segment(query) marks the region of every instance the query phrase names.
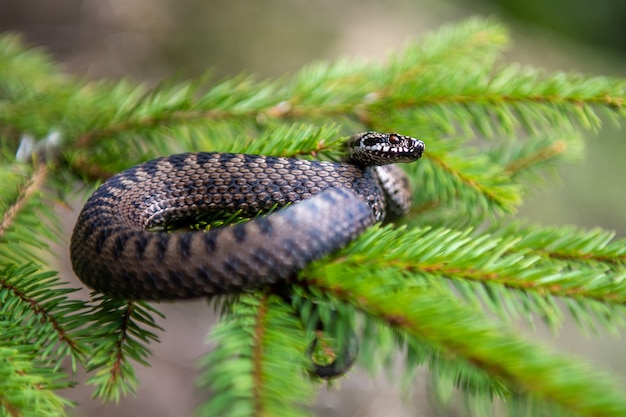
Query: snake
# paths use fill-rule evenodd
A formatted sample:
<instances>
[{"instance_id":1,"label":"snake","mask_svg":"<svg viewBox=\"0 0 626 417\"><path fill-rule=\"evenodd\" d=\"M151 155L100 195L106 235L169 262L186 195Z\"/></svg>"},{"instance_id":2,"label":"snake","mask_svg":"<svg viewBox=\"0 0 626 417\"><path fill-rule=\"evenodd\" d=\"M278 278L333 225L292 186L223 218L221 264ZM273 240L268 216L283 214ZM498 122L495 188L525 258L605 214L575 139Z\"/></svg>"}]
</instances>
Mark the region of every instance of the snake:
<instances>
[{"instance_id":1,"label":"snake","mask_svg":"<svg viewBox=\"0 0 626 417\"><path fill-rule=\"evenodd\" d=\"M346 156L339 162L229 153L195 152L161 157L130 168L108 179L89 197L79 215L71 237L70 254L73 270L83 283L94 290L117 298L145 300L184 299L241 292L288 280L310 263L345 246L373 224L406 213L410 206L411 194L407 175L395 164L415 161L421 157L426 145L420 140L395 133L361 132L346 141ZM149 230L160 225L212 211L240 212L245 217L275 207L284 207L269 214L229 227L214 228L206 232L195 230L176 233Z\"/></svg>"},{"instance_id":2,"label":"snake","mask_svg":"<svg viewBox=\"0 0 626 417\"><path fill-rule=\"evenodd\" d=\"M70 257L73 270L82 282L92 289L116 298L135 300L172 300L241 293L290 281L310 263L344 247L375 223L391 220L408 212L412 198L408 177L397 164L416 161L422 156L426 145L420 140L396 133L363 132L352 135L345 143L345 156L339 161L326 161L246 154L211 152L190 152L157 158L132 167L109 178L88 198L79 215L70 240ZM238 213L249 221L206 231L192 230L171 233L158 227L212 212ZM345 370L317 366L315 372L322 377L331 377ZM257 216L260 211L269 215Z\"/></svg>"}]
</instances>

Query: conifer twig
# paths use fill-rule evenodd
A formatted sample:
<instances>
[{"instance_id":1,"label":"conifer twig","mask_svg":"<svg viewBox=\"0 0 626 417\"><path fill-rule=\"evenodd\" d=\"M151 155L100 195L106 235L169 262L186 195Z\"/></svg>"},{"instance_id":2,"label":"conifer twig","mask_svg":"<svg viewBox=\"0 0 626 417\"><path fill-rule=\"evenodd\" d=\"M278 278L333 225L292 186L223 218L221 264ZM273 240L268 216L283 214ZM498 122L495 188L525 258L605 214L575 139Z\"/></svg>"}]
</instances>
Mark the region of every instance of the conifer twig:
<instances>
[{"instance_id":1,"label":"conifer twig","mask_svg":"<svg viewBox=\"0 0 626 417\"><path fill-rule=\"evenodd\" d=\"M265 295L260 298L258 307L255 315L254 334L254 346L251 359L253 366L252 376L253 384L253 405L254 415L264 415L262 394L264 391L264 385L265 379L262 367L263 361L263 340L266 327L265 318L266 318L268 298Z\"/></svg>"},{"instance_id":2,"label":"conifer twig","mask_svg":"<svg viewBox=\"0 0 626 417\"><path fill-rule=\"evenodd\" d=\"M40 300L30 296L11 280L7 280L6 276L0 275L0 288L11 293L24 304L28 306L33 315L38 318L40 323L49 323L52 327L57 337L65 346L69 347L73 355L79 359L84 353L84 348L70 331L60 323L58 319L49 308L49 306L42 305ZM1 272L6 272L6 270Z\"/></svg>"},{"instance_id":3,"label":"conifer twig","mask_svg":"<svg viewBox=\"0 0 626 417\"><path fill-rule=\"evenodd\" d=\"M533 166L538 163L543 162L563 153L567 151L567 146L566 142L562 140L558 140L549 144L531 154L510 162L505 167L505 171L511 175L515 175L519 172Z\"/></svg>"},{"instance_id":4,"label":"conifer twig","mask_svg":"<svg viewBox=\"0 0 626 417\"><path fill-rule=\"evenodd\" d=\"M26 205L31 195L36 192L39 191L43 184L47 174L47 168L45 163L41 162L35 164L35 168L27 179L18 190L16 198L8 207L3 214L0 224L0 237L2 237L11 226L13 222L17 217L22 208Z\"/></svg>"}]
</instances>

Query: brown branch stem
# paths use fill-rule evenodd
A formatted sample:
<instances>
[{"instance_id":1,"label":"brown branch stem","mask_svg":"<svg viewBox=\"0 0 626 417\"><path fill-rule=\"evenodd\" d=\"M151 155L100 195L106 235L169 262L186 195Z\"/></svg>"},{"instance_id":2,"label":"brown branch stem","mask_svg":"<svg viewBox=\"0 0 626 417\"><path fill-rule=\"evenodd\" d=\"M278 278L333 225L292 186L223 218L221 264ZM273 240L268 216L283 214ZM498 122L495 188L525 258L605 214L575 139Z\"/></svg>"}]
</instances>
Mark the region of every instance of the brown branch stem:
<instances>
[{"instance_id":1,"label":"brown branch stem","mask_svg":"<svg viewBox=\"0 0 626 417\"><path fill-rule=\"evenodd\" d=\"M4 213L0 222L0 237L3 237L7 231L16 219L21 210L26 206L31 195L40 189L48 172L45 163L37 163L34 170L25 182L19 187L17 196L13 202Z\"/></svg>"},{"instance_id":2,"label":"brown branch stem","mask_svg":"<svg viewBox=\"0 0 626 417\"><path fill-rule=\"evenodd\" d=\"M261 365L263 362L263 341L266 325L265 320L267 313L268 295L264 294L260 301L260 305L255 318L254 339L255 340L252 357L253 369L253 387L254 415L259 416L264 414L261 398L262 387L264 386L264 380L263 371Z\"/></svg>"}]
</instances>

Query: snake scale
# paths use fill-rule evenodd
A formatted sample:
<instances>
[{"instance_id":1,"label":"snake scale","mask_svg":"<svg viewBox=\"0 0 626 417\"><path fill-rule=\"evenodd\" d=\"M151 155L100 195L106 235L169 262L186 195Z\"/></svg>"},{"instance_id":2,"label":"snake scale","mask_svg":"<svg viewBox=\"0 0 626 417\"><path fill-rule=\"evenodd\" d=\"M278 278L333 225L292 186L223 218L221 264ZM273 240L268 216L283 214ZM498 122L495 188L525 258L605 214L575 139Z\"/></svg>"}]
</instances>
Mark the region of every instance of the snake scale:
<instances>
[{"instance_id":1,"label":"snake scale","mask_svg":"<svg viewBox=\"0 0 626 417\"><path fill-rule=\"evenodd\" d=\"M425 148L422 141L394 133L363 132L354 135L346 142L347 156L343 162L315 161L289 158L227 153L187 153L164 157L143 163L117 174L100 186L88 200L80 213L72 235L70 249L72 266L78 277L89 287L115 297L147 300L178 299L234 293L282 282L294 276L309 263L343 247L374 223L406 212L411 201L407 177L394 163L415 161L420 158ZM271 213L230 227L214 228L207 232L193 231L170 233L147 230L162 224L196 216L200 213L217 210L232 212L241 211L242 215L252 217L260 211L287 206Z\"/></svg>"}]
</instances>

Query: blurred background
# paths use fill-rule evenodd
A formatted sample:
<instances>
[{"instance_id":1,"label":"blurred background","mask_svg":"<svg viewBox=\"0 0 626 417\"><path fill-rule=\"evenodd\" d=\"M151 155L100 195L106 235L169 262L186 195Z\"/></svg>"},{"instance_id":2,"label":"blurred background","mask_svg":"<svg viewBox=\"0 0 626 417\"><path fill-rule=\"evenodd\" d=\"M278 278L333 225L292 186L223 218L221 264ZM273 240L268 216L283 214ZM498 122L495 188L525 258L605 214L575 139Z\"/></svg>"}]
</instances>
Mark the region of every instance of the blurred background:
<instances>
[{"instance_id":1,"label":"blurred background","mask_svg":"<svg viewBox=\"0 0 626 417\"><path fill-rule=\"evenodd\" d=\"M493 16L510 26L514 43L505 60L540 68L619 76L626 75L626 2L607 0L525 0L431 0L321 0L315 1L293 0L228 1L224 0L0 0L0 31L18 31L30 44L46 47L68 72L89 79L128 77L152 86L167 77L193 78L211 69L218 79L240 73L254 73L260 78L288 75L312 61L354 56L381 59L408 40L447 23L459 21L471 16ZM208 348L203 341L215 319L204 301L160 305L167 317L161 343L153 346L155 355L151 368L137 368L141 383L136 397L124 398L118 407L90 400L91 389L82 385L63 393L80 404L73 412L77 416L189 416L206 395L194 387L196 359ZM623 133L617 126L606 126L597 136L589 135L586 160L561 170L561 181L530 196L519 215L540 224L575 224L587 227L599 226L616 231L623 238L626 234L626 193L624 189L626 146ZM408 398L401 398L393 381L383 377L373 380L357 370L331 390L322 390L314 412L321 416L460 416L458 409L436 410L429 405L426 383L419 381ZM526 335L569 353L581 355L604 368L611 369L626 382L626 358L618 338L602 333L591 341L582 336L573 324L567 322L557 338L538 325L536 334L522 328ZM67 266L67 247L59 247L60 269L69 281L74 278ZM65 213L68 236L76 216L76 211Z\"/></svg>"}]
</instances>

